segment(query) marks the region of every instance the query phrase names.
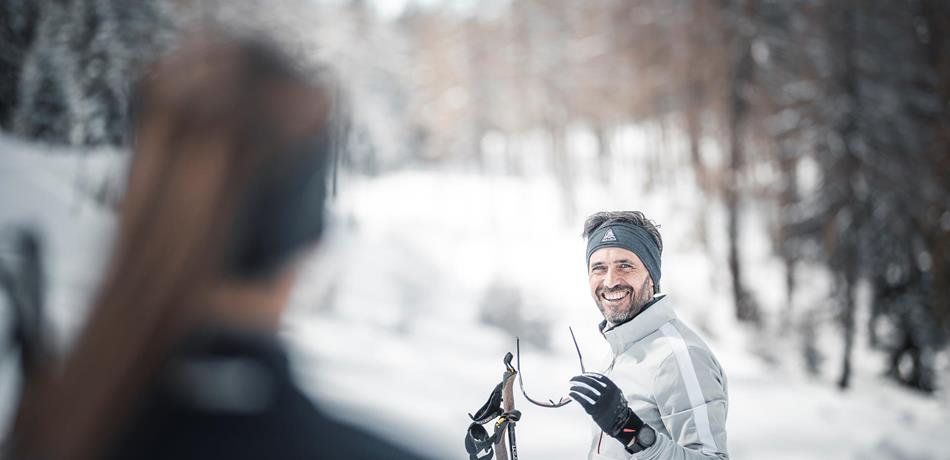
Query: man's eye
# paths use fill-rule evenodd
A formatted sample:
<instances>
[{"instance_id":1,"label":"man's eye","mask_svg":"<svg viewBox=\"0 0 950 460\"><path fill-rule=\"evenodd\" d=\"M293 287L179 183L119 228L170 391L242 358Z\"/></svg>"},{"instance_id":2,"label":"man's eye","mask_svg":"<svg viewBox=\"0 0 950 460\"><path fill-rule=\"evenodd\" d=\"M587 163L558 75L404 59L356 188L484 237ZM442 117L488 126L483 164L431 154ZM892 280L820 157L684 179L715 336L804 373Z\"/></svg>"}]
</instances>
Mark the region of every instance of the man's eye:
<instances>
[{"instance_id":1,"label":"man's eye","mask_svg":"<svg viewBox=\"0 0 950 460\"><path fill-rule=\"evenodd\" d=\"M629 269L633 268L632 265L628 264L621 264L620 267L624 269Z\"/></svg>"},{"instance_id":2,"label":"man's eye","mask_svg":"<svg viewBox=\"0 0 950 460\"><path fill-rule=\"evenodd\" d=\"M605 269L604 267L600 266L599 266L591 269L591 272L594 273L602 273Z\"/></svg>"}]
</instances>

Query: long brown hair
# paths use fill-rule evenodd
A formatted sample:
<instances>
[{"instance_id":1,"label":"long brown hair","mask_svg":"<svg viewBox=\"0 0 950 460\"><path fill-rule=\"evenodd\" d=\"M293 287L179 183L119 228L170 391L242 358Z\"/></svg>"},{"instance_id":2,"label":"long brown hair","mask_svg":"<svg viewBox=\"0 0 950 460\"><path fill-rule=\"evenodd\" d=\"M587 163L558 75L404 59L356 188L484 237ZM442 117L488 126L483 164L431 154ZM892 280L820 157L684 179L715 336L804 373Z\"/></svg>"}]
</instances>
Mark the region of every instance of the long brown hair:
<instances>
[{"instance_id":1,"label":"long brown hair","mask_svg":"<svg viewBox=\"0 0 950 460\"><path fill-rule=\"evenodd\" d=\"M292 170L293 146L328 128L328 93L313 83L270 46L256 40L204 36L188 38L179 49L156 63L141 86L135 134L134 156L125 193L121 203L118 236L109 265L86 326L60 368L27 387L14 430L16 455L45 459L87 459L102 455L171 346L184 334L208 318L201 302L202 293L216 281L232 275L228 263L240 217L255 185L263 180L261 171L274 171L273 164L284 162Z\"/></svg>"}]
</instances>

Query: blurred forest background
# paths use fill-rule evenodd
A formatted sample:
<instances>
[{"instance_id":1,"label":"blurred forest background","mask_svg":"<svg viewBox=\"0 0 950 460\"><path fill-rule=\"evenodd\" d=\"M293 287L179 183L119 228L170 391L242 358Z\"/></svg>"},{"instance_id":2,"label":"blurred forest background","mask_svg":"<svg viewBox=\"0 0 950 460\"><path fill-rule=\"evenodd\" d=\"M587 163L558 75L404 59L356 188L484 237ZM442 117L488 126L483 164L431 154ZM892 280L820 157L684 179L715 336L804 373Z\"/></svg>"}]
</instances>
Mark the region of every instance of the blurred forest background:
<instances>
[{"instance_id":1,"label":"blurred forest background","mask_svg":"<svg viewBox=\"0 0 950 460\"><path fill-rule=\"evenodd\" d=\"M465 416L496 380L500 358L520 335L538 391L555 393L572 370L575 356L565 331L572 324L586 360L602 345L579 265L580 224L588 213L608 208L641 209L660 222L666 248L663 286L677 303L677 311L710 341L730 378L730 452L737 458L947 458L950 393L950 36L950 2L943 0L280 0L0 0L0 253L5 269L7 224L38 221L48 239L50 320L61 337L78 327L104 257L132 143L135 83L148 76L146 64L197 26L268 35L334 89L341 137L333 183L338 230L317 258L331 261L307 273L283 327L301 364L301 385L354 421L383 420L393 440L424 440L442 459L460 455ZM526 458L579 458L588 443L587 416L572 405L560 411L524 409L518 444ZM0 433L17 397L9 360L0 360ZM3 307L0 326L12 319ZM379 343L371 354L363 343Z\"/></svg>"},{"instance_id":2,"label":"blurred forest background","mask_svg":"<svg viewBox=\"0 0 950 460\"><path fill-rule=\"evenodd\" d=\"M15 136L55 144L127 148L131 87L143 74L143 63L174 44L189 23L210 19L236 29L266 32L339 83L339 104L349 115L340 126L348 135L339 170L373 176L408 166L471 170L517 176L542 172L556 177L565 221L578 220L575 187L582 174L607 184L627 180L623 168L646 170L646 188L665 182L684 158L705 200L720 202L726 210L727 261L735 317L752 328L801 334L806 364L816 372L818 353L808 345L816 327L835 325L843 350L836 377L841 388L849 387L860 288L869 292L868 339L887 359L890 378L924 392L935 391L937 353L946 346L950 324L950 3L943 0L514 0L458 4L433 2L411 3L394 14L365 1L289 1L276 3L224 2L81 0L0 0L0 129ZM749 267L743 265L743 213L753 206L766 210L772 251L784 261L786 305L778 314L766 314L747 283ZM804 262L821 264L833 277L828 303L806 311L793 311L798 266ZM625 161L625 136L632 126L649 126L672 147L657 150L644 161ZM107 204L114 202L120 187L108 182L80 190ZM697 233L706 244L709 233L701 217Z\"/></svg>"}]
</instances>

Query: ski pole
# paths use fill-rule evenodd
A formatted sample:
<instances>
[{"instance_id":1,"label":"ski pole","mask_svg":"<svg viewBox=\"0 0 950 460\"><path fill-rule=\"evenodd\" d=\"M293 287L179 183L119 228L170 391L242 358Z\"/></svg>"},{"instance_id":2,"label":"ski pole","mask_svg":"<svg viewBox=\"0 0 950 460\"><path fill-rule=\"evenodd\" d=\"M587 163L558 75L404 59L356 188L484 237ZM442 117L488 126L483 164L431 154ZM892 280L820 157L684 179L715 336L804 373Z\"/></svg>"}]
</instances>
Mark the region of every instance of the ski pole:
<instances>
[{"instance_id":1,"label":"ski pole","mask_svg":"<svg viewBox=\"0 0 950 460\"><path fill-rule=\"evenodd\" d=\"M510 422L507 428L508 432L509 441L511 456L511 460L518 460L518 454L516 445L515 426L515 422Z\"/></svg>"},{"instance_id":2,"label":"ski pole","mask_svg":"<svg viewBox=\"0 0 950 460\"><path fill-rule=\"evenodd\" d=\"M513 356L509 351L504 358L504 363L506 367L506 371L503 379L502 406L508 425L506 428L511 438L513 420L506 416L514 411L514 401L513 392L514 376L517 372L511 364ZM495 446L495 450L499 460L516 460L516 458L508 459L509 449L505 444L506 440L504 436L499 436Z\"/></svg>"}]
</instances>

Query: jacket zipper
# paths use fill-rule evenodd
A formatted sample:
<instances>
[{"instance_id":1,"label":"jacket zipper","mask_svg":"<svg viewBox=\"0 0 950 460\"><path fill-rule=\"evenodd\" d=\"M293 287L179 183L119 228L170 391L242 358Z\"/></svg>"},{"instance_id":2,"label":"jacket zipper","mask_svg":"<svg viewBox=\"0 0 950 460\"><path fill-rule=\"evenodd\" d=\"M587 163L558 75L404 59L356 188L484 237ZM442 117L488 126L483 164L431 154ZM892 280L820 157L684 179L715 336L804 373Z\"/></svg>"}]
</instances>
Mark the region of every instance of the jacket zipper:
<instances>
[{"instance_id":1,"label":"jacket zipper","mask_svg":"<svg viewBox=\"0 0 950 460\"><path fill-rule=\"evenodd\" d=\"M610 373L615 365L616 361L620 354L619 353L614 355L611 361L611 362L605 372L606 373Z\"/></svg>"},{"instance_id":2,"label":"jacket zipper","mask_svg":"<svg viewBox=\"0 0 950 460\"><path fill-rule=\"evenodd\" d=\"M615 365L616 361L620 354L614 354L610 364L604 373L610 373ZM604 433L602 429L598 442L597 449L597 454L601 454L601 447Z\"/></svg>"}]
</instances>

